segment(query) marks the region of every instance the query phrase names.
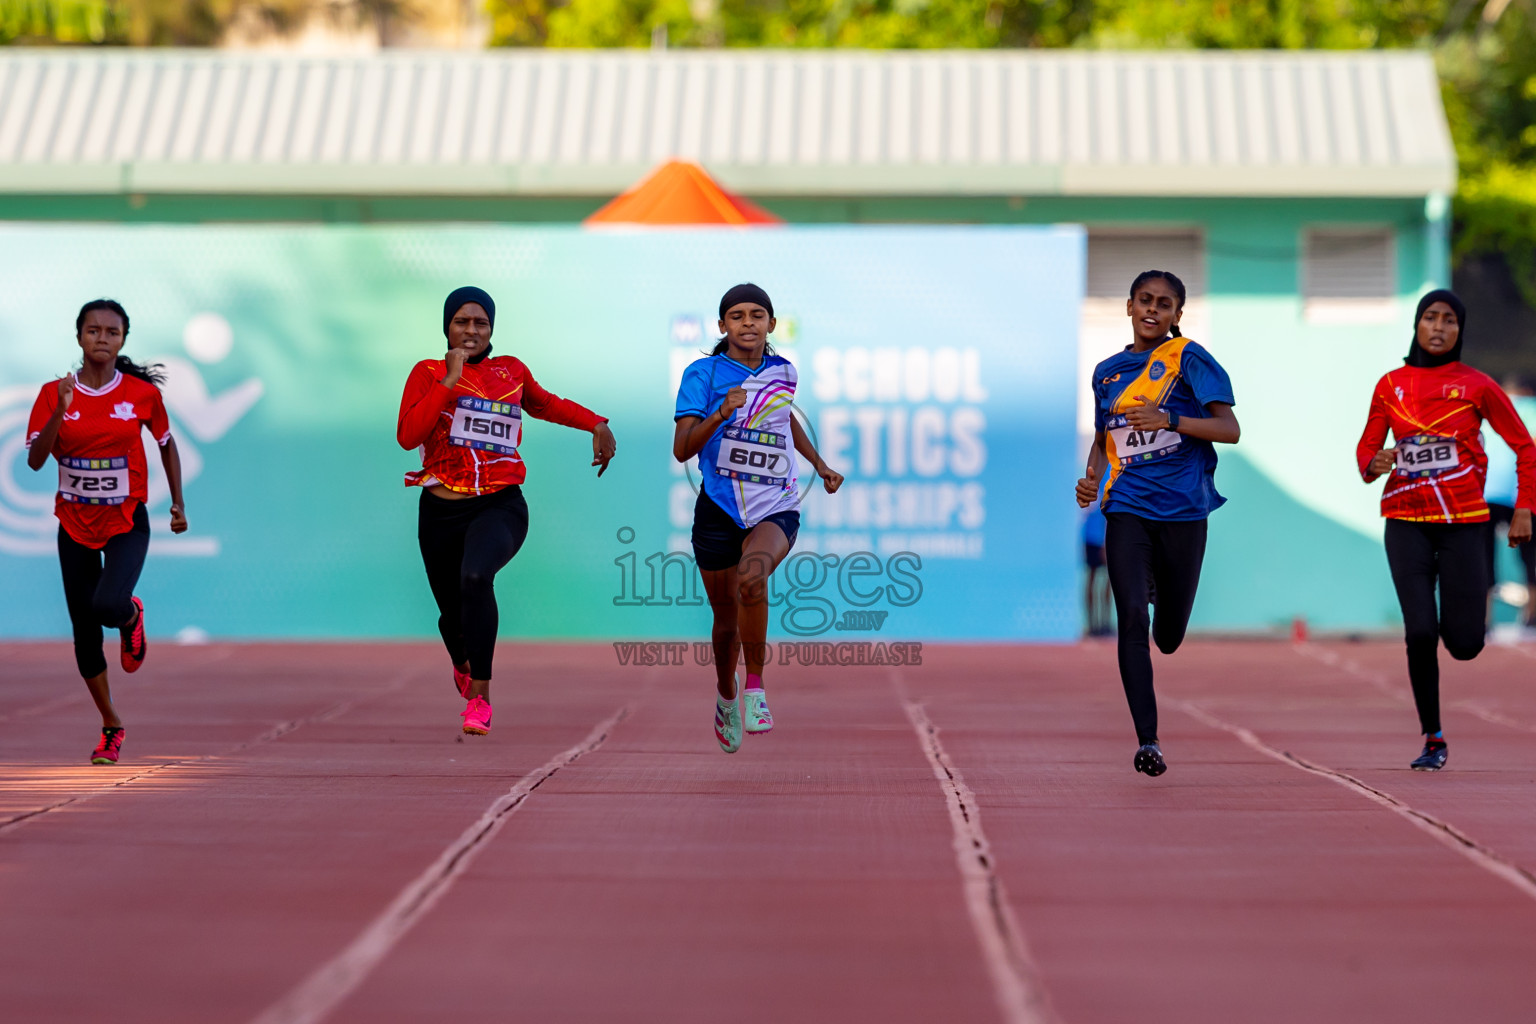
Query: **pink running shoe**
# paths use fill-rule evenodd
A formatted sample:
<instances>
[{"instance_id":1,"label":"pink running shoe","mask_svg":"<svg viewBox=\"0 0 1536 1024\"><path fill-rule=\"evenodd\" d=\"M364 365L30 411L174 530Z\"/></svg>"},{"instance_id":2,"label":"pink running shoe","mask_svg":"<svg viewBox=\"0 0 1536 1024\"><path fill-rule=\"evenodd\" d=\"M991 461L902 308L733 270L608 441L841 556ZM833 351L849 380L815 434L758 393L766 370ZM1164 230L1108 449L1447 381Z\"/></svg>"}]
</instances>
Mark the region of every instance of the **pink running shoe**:
<instances>
[{"instance_id":1,"label":"pink running shoe","mask_svg":"<svg viewBox=\"0 0 1536 1024\"><path fill-rule=\"evenodd\" d=\"M118 762L125 731L122 727L103 727L101 740L93 752L91 758L92 764L103 765L114 764Z\"/></svg>"},{"instance_id":2,"label":"pink running shoe","mask_svg":"<svg viewBox=\"0 0 1536 1024\"><path fill-rule=\"evenodd\" d=\"M469 692L471 684L471 678L470 674L466 672L462 672L455 666L453 670L454 681L457 689L463 699L469 700Z\"/></svg>"},{"instance_id":3,"label":"pink running shoe","mask_svg":"<svg viewBox=\"0 0 1536 1024\"><path fill-rule=\"evenodd\" d=\"M137 612L137 616L132 629L121 630L121 664L125 672L133 673L142 665L147 651L144 621L144 609L141 600L135 596L131 600Z\"/></svg>"},{"instance_id":4,"label":"pink running shoe","mask_svg":"<svg viewBox=\"0 0 1536 1024\"><path fill-rule=\"evenodd\" d=\"M485 698L476 696L471 698L461 716L463 720L462 731L467 734L486 735L490 729L492 714L491 704Z\"/></svg>"}]
</instances>

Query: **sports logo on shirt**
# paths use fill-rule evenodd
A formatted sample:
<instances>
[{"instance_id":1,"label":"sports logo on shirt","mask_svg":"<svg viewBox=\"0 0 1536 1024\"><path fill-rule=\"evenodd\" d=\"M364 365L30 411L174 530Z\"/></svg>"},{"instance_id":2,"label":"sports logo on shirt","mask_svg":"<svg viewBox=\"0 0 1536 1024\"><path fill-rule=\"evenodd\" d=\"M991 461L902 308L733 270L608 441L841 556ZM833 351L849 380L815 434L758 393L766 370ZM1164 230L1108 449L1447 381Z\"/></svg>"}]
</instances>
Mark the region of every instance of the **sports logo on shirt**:
<instances>
[{"instance_id":1,"label":"sports logo on shirt","mask_svg":"<svg viewBox=\"0 0 1536 1024\"><path fill-rule=\"evenodd\" d=\"M1457 384L1443 386L1442 393L1443 398L1455 400L1465 399L1466 389L1464 385Z\"/></svg>"},{"instance_id":2,"label":"sports logo on shirt","mask_svg":"<svg viewBox=\"0 0 1536 1024\"><path fill-rule=\"evenodd\" d=\"M1162 360L1156 360L1149 367L1147 373L1149 380L1155 382L1161 379L1167 373L1167 368Z\"/></svg>"},{"instance_id":3,"label":"sports logo on shirt","mask_svg":"<svg viewBox=\"0 0 1536 1024\"><path fill-rule=\"evenodd\" d=\"M133 404L129 402L119 402L115 406L110 418L126 421L131 421L137 418L136 410Z\"/></svg>"}]
</instances>

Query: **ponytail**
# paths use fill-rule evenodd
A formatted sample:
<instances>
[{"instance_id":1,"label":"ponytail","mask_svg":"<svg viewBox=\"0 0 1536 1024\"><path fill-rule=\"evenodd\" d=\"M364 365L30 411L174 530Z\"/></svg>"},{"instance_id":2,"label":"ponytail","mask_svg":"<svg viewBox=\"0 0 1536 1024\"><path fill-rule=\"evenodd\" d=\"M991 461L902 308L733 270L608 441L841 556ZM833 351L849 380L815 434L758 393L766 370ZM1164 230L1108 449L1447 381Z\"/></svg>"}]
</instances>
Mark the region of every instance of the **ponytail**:
<instances>
[{"instance_id":1,"label":"ponytail","mask_svg":"<svg viewBox=\"0 0 1536 1024\"><path fill-rule=\"evenodd\" d=\"M1178 325L1175 323L1170 328L1172 337L1178 338L1182 337L1182 335Z\"/></svg>"},{"instance_id":2,"label":"ponytail","mask_svg":"<svg viewBox=\"0 0 1536 1024\"><path fill-rule=\"evenodd\" d=\"M123 374L141 379L158 387L163 386L166 378L162 364L141 365L124 355L118 354L115 363L116 369ZM75 327L78 336L87 314L94 311L108 311L118 316L122 324L122 331L125 341L129 333L130 325L129 317L123 306L115 300L107 298L102 298L85 303L77 315Z\"/></svg>"},{"instance_id":3,"label":"ponytail","mask_svg":"<svg viewBox=\"0 0 1536 1024\"><path fill-rule=\"evenodd\" d=\"M127 356L119 355L116 359L116 369L123 374L141 379L158 387L162 387L166 379L163 364L158 363L142 365L135 362Z\"/></svg>"}]
</instances>

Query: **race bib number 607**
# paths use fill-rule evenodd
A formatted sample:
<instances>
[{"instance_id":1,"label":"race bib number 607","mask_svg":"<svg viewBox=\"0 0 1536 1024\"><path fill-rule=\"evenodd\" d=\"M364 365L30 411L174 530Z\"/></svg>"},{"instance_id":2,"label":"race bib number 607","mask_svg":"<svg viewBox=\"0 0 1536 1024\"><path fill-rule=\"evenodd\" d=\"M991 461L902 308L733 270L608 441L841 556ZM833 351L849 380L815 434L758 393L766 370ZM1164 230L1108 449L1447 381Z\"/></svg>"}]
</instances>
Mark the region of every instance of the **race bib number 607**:
<instances>
[{"instance_id":1,"label":"race bib number 607","mask_svg":"<svg viewBox=\"0 0 1536 1024\"><path fill-rule=\"evenodd\" d=\"M723 432L716 469L719 474L754 483L782 486L787 482L792 464L785 435L776 433L728 426Z\"/></svg>"},{"instance_id":2,"label":"race bib number 607","mask_svg":"<svg viewBox=\"0 0 1536 1024\"><path fill-rule=\"evenodd\" d=\"M66 458L59 458L59 494L64 500L83 504L110 505L122 504L129 496L129 471L127 458Z\"/></svg>"}]
</instances>

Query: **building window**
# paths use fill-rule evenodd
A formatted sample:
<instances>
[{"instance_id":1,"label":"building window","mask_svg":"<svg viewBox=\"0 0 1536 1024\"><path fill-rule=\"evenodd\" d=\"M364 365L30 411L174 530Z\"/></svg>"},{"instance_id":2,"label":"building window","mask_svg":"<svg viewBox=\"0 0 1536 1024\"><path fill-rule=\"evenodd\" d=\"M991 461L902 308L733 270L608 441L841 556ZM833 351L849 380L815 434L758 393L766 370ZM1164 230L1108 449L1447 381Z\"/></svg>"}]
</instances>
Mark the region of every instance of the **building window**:
<instances>
[{"instance_id":1,"label":"building window","mask_svg":"<svg viewBox=\"0 0 1536 1024\"><path fill-rule=\"evenodd\" d=\"M1390 323L1396 316L1396 270L1393 231L1389 228L1347 229L1309 229L1304 232L1302 251L1302 288L1305 320L1310 323L1331 324Z\"/></svg>"},{"instance_id":2,"label":"building window","mask_svg":"<svg viewBox=\"0 0 1536 1024\"><path fill-rule=\"evenodd\" d=\"M1186 285L1187 299L1181 322L1181 333L1211 348L1207 333L1205 247L1202 234L1194 230L1167 229L1155 231L1089 227L1087 243L1087 269L1079 339L1079 378L1086 396L1087 383L1094 365L1130 344L1133 330L1125 308L1132 282L1140 272L1153 268L1172 272ZM1079 432L1086 436L1092 433L1093 413L1091 401L1079 401Z\"/></svg>"}]
</instances>

